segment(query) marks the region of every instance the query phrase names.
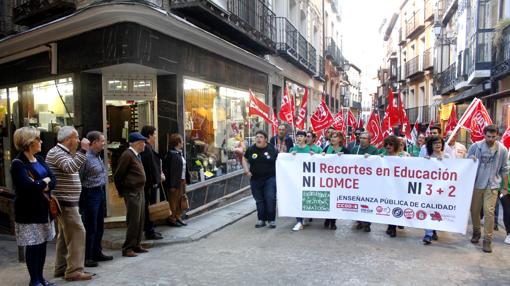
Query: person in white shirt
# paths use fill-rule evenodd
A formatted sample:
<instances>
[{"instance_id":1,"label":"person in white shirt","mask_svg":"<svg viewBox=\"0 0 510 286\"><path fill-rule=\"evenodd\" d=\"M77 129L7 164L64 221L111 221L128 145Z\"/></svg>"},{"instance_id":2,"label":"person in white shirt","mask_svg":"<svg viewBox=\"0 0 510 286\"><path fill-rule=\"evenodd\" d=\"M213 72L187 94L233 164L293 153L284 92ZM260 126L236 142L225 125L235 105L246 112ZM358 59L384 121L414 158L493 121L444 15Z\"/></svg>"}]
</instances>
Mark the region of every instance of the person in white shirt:
<instances>
[{"instance_id":1,"label":"person in white shirt","mask_svg":"<svg viewBox=\"0 0 510 286\"><path fill-rule=\"evenodd\" d=\"M456 141L457 137L456 133L453 137L452 135L452 131L448 131L446 140L451 137L450 142L446 145L444 149L444 153L448 154L450 158L465 158L467 154L467 150L465 146L462 144Z\"/></svg>"}]
</instances>

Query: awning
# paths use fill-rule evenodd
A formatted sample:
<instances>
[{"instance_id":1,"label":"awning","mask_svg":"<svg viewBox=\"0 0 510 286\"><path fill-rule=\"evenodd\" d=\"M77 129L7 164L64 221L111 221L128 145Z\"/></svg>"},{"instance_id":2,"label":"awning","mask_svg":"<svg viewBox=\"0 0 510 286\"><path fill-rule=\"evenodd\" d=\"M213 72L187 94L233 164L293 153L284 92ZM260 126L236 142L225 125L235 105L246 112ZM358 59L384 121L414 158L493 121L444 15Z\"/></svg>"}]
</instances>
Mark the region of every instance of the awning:
<instances>
[{"instance_id":1,"label":"awning","mask_svg":"<svg viewBox=\"0 0 510 286\"><path fill-rule=\"evenodd\" d=\"M510 89L508 89L499 92L487 95L481 98L486 99L498 99L506 97L510 97Z\"/></svg>"},{"instance_id":2,"label":"awning","mask_svg":"<svg viewBox=\"0 0 510 286\"><path fill-rule=\"evenodd\" d=\"M441 104L456 103L466 101L475 97L481 97L489 93L490 92L490 88L485 90L484 85L486 83L481 83L477 85L454 96L443 100Z\"/></svg>"}]
</instances>

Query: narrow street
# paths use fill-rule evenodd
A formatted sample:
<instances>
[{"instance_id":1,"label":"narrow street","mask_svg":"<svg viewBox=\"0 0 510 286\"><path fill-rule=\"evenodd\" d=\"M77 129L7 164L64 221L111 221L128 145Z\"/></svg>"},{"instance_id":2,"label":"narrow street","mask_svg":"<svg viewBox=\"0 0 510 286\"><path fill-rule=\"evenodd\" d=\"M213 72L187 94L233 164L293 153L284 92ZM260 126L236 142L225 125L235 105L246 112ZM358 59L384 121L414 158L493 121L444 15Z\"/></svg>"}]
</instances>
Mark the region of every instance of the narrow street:
<instances>
[{"instance_id":1,"label":"narrow street","mask_svg":"<svg viewBox=\"0 0 510 286\"><path fill-rule=\"evenodd\" d=\"M507 266L510 260L510 247L503 244L503 231L497 231L494 243L494 253L486 254L481 251L481 246L471 244L468 238L461 235L439 232L439 241L424 247L421 242L423 231L415 229L399 230L397 238L390 238L385 233L385 225L373 225L371 234L356 230L352 221L337 221L338 229L334 231L322 229L322 221L314 221L301 232L291 232L294 220L289 218L279 219L277 229L256 229L252 227L257 217L253 214L197 242L151 248L149 253L133 258L120 257L120 251L111 252L116 258L111 262L101 263L100 267L86 269L98 274L92 281L68 283L60 279L52 279L60 285L290 285L426 285L432 283L438 285L504 285L508 278ZM15 262L16 253L11 249L8 253L8 258L3 257L0 272L4 285L28 285L26 266ZM50 279L54 260L54 243L47 248L49 252L45 272Z\"/></svg>"}]
</instances>

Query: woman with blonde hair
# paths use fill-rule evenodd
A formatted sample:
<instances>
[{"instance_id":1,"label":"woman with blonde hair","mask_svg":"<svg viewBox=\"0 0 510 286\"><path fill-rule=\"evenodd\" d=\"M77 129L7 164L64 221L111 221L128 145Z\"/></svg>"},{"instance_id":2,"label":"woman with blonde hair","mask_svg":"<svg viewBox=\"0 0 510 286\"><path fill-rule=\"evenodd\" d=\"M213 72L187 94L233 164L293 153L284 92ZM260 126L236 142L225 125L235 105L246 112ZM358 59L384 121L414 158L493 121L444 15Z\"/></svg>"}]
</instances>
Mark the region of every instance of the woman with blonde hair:
<instances>
[{"instance_id":1,"label":"woman with blonde hair","mask_svg":"<svg viewBox=\"0 0 510 286\"><path fill-rule=\"evenodd\" d=\"M49 199L56 184L56 179L42 157L37 155L41 150L41 146L42 142L39 136L39 130L33 127L23 127L15 131L14 136L14 140L15 148L20 152L12 162L11 167L11 174L15 190L15 225L17 244L26 247L25 258L30 277L30 281L29 285L39 286L48 285L57 285L44 279L43 275L43 271L46 255L46 243L55 238L55 229L50 214Z\"/></svg>"}]
</instances>

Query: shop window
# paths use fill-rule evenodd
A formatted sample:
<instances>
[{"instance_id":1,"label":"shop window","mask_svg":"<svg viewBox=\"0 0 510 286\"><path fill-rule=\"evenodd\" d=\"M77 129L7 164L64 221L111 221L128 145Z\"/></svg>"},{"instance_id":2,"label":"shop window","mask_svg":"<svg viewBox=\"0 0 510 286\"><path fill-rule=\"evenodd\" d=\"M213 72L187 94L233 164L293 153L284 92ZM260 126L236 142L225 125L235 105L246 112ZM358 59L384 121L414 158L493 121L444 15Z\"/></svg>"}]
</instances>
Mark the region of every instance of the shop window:
<instances>
[{"instance_id":1,"label":"shop window","mask_svg":"<svg viewBox=\"0 0 510 286\"><path fill-rule=\"evenodd\" d=\"M41 132L41 138L43 141L43 155L56 143L56 136L59 127L67 125L73 125L74 112L73 91L73 86L72 77L58 79L19 86L19 94L10 95L11 111L13 114L13 120L17 128L24 126L33 126L38 128Z\"/></svg>"},{"instance_id":2,"label":"shop window","mask_svg":"<svg viewBox=\"0 0 510 286\"><path fill-rule=\"evenodd\" d=\"M133 91L136 92L142 92L151 93L152 91L152 81L150 80L133 80Z\"/></svg>"},{"instance_id":3,"label":"shop window","mask_svg":"<svg viewBox=\"0 0 510 286\"><path fill-rule=\"evenodd\" d=\"M190 79L184 79L185 136L187 165L190 170L192 183L205 180L242 169L241 161L244 150L253 143L255 132L262 129L267 131L267 124L260 118L256 116L248 116L248 103L249 95L248 91L210 84ZM260 100L265 102L265 95L254 93Z\"/></svg>"},{"instance_id":4,"label":"shop window","mask_svg":"<svg viewBox=\"0 0 510 286\"><path fill-rule=\"evenodd\" d=\"M127 92L128 90L128 80L122 80L114 79L112 80L108 80L107 83L107 90L110 92Z\"/></svg>"}]
</instances>

